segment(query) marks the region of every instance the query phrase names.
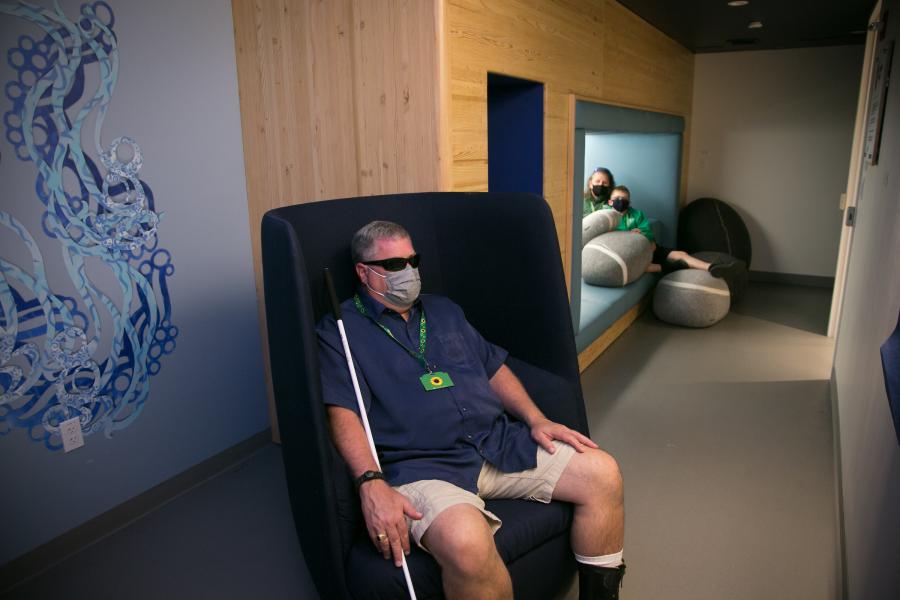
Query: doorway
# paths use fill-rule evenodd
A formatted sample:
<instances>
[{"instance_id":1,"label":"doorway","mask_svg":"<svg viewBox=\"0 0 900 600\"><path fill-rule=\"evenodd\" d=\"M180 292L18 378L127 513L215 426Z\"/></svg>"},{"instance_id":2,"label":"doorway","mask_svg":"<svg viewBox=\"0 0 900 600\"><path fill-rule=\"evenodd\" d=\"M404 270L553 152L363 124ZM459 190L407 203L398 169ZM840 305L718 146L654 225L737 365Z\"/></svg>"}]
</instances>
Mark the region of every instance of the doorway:
<instances>
[{"instance_id":1,"label":"doorway","mask_svg":"<svg viewBox=\"0 0 900 600\"><path fill-rule=\"evenodd\" d=\"M544 85L541 83L488 72L488 188L490 192L527 192L543 196L543 127Z\"/></svg>"}]
</instances>

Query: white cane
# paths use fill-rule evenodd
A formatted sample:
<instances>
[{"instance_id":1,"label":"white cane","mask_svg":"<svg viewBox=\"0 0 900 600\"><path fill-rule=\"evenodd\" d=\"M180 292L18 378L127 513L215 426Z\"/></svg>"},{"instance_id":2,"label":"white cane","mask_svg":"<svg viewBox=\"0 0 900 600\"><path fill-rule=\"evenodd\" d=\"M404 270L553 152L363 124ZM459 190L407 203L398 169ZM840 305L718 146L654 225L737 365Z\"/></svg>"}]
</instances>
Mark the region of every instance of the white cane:
<instances>
[{"instance_id":1,"label":"white cane","mask_svg":"<svg viewBox=\"0 0 900 600\"><path fill-rule=\"evenodd\" d=\"M326 285L335 319L338 327L348 368L355 393L361 419L371 454L379 470L381 469L362 396L355 371L347 337L341 317L341 310L337 298L329 269L325 267L324 272ZM417 600L405 556L401 553L401 563L410 599Z\"/></svg>"}]
</instances>

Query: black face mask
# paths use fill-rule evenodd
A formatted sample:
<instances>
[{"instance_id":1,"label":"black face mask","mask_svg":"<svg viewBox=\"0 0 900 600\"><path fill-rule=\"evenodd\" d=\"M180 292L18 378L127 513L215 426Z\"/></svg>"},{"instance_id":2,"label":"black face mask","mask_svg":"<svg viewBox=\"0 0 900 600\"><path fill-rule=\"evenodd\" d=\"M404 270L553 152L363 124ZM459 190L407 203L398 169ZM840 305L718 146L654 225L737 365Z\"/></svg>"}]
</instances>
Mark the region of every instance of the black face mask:
<instances>
[{"instance_id":1,"label":"black face mask","mask_svg":"<svg viewBox=\"0 0 900 600\"><path fill-rule=\"evenodd\" d=\"M598 200L603 202L607 201L610 195L610 187L605 185L594 185L591 189L592 193Z\"/></svg>"},{"instance_id":2,"label":"black face mask","mask_svg":"<svg viewBox=\"0 0 900 600\"><path fill-rule=\"evenodd\" d=\"M616 198L613 202L612 206L617 212L623 213L629 208L630 202L629 200L622 198Z\"/></svg>"}]
</instances>

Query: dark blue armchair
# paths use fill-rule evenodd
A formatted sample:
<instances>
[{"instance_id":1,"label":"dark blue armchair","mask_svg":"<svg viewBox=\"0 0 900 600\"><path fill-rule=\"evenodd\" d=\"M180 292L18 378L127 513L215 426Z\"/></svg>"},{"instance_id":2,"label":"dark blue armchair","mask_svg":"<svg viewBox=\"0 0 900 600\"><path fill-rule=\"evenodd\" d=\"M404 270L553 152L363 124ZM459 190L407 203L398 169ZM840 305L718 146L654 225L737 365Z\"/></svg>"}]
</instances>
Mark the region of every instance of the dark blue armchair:
<instances>
[{"instance_id":1,"label":"dark blue armchair","mask_svg":"<svg viewBox=\"0 0 900 600\"><path fill-rule=\"evenodd\" d=\"M423 292L444 294L462 306L468 319L485 338L511 352L508 363L548 417L588 434L567 294L555 227L548 205L539 197L527 194L471 193L421 193L315 202L268 211L262 222L262 248L266 313L272 377L288 486L295 524L309 570L322 599L403 598L407 596L402 572L378 554L364 532L358 498L344 463L330 441L326 412L323 407L314 323L328 310L322 267L330 267L340 299L351 296L357 284L350 260L349 239L358 228L375 218L400 222L409 232L422 258ZM568 543L573 509L566 503L541 504L515 500L488 501L488 508L504 521L494 540L511 573L516 598L546 600L560 594L571 582L577 568ZM440 570L430 555L414 547L408 561L418 599L442 598Z\"/></svg>"}]
</instances>

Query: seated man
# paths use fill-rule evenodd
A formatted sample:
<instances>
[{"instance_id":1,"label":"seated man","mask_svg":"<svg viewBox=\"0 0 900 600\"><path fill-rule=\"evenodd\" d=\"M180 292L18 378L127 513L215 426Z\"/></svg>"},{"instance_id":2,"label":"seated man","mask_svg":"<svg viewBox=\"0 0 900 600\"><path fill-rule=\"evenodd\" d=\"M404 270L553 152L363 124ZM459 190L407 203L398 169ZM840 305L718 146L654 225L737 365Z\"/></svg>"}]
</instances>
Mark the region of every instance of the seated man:
<instances>
[{"instance_id":1,"label":"seated man","mask_svg":"<svg viewBox=\"0 0 900 600\"><path fill-rule=\"evenodd\" d=\"M630 206L630 190L624 185L614 186L610 194L609 199L603 209L613 209L622 214L618 229L624 231L630 231L644 235L651 242L653 250L652 263L647 267L647 272L662 272L666 273L680 269L689 268L708 271L713 277L723 278L739 267L736 261L709 263L692 256L683 251L657 245L648 219L643 212Z\"/></svg>"},{"instance_id":2,"label":"seated man","mask_svg":"<svg viewBox=\"0 0 900 600\"><path fill-rule=\"evenodd\" d=\"M374 220L354 234L350 249L361 286L357 294L342 304L344 323L352 348L370 424L383 471L379 473L368 446L334 318L327 317L318 325L323 392L334 442L356 480L368 534L377 550L400 567L402 553L409 553L409 536L436 559L442 571L444 592L448 599L512 598L511 580L494 544L493 534L501 525L499 519L485 508L484 498L519 498L547 503L552 499L574 503L571 545L579 565L581 598L616 599L623 571L623 497L621 476L616 461L586 436L544 417L513 372L504 363L508 353L485 340L466 320L460 308L444 296L420 295L419 260L408 233L398 224Z\"/></svg>"}]
</instances>

